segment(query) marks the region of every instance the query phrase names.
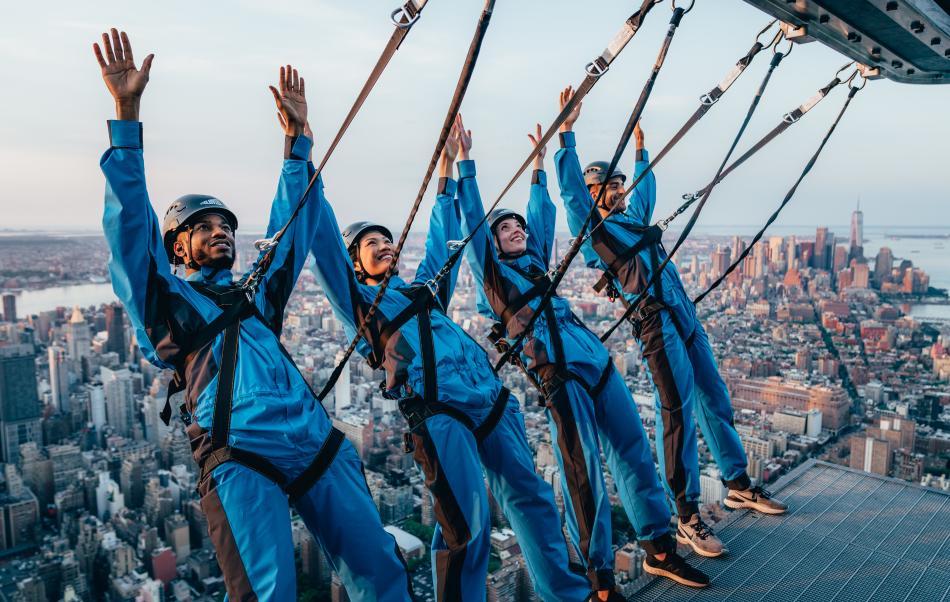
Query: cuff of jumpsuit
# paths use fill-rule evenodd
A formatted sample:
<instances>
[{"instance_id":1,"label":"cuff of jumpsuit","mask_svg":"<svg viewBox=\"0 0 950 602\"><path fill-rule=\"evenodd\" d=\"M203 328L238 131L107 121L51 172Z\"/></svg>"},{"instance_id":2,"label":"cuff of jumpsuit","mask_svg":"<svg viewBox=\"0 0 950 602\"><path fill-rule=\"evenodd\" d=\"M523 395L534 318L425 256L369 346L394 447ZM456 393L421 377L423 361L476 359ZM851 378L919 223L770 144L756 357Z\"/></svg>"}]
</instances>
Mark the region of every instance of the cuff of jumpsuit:
<instances>
[{"instance_id":1,"label":"cuff of jumpsuit","mask_svg":"<svg viewBox=\"0 0 950 602\"><path fill-rule=\"evenodd\" d=\"M565 132L559 132L559 139L561 148L568 148L575 147L576 145L575 135L573 131L569 131Z\"/></svg>"},{"instance_id":2,"label":"cuff of jumpsuit","mask_svg":"<svg viewBox=\"0 0 950 602\"><path fill-rule=\"evenodd\" d=\"M110 144L114 148L120 148L141 149L143 146L142 122L138 121L118 120L107 120Z\"/></svg>"},{"instance_id":3,"label":"cuff of jumpsuit","mask_svg":"<svg viewBox=\"0 0 950 602\"><path fill-rule=\"evenodd\" d=\"M742 491L749 489L752 485L750 478L746 472L742 472L740 475L732 479L721 479L723 483L728 489Z\"/></svg>"},{"instance_id":4,"label":"cuff of jumpsuit","mask_svg":"<svg viewBox=\"0 0 950 602\"><path fill-rule=\"evenodd\" d=\"M636 151L636 161L640 162L641 161L649 162L649 155L648 151L644 148L637 148Z\"/></svg>"},{"instance_id":5,"label":"cuff of jumpsuit","mask_svg":"<svg viewBox=\"0 0 950 602\"><path fill-rule=\"evenodd\" d=\"M476 171L475 164L474 160L469 159L461 161L457 164L459 175L459 180L467 177L473 177L476 175Z\"/></svg>"},{"instance_id":6,"label":"cuff of jumpsuit","mask_svg":"<svg viewBox=\"0 0 950 602\"><path fill-rule=\"evenodd\" d=\"M637 540L640 546L649 556L655 556L658 554L676 552L676 543L671 533L668 532L651 540Z\"/></svg>"},{"instance_id":7,"label":"cuff of jumpsuit","mask_svg":"<svg viewBox=\"0 0 950 602\"><path fill-rule=\"evenodd\" d=\"M313 146L313 142L308 136L301 135L294 138L292 144L289 160L307 161L309 157Z\"/></svg>"},{"instance_id":8,"label":"cuff of jumpsuit","mask_svg":"<svg viewBox=\"0 0 950 602\"><path fill-rule=\"evenodd\" d=\"M536 185L547 186L547 181L546 172L541 169L535 169L532 174L532 178L531 181L532 185Z\"/></svg>"},{"instance_id":9,"label":"cuff of jumpsuit","mask_svg":"<svg viewBox=\"0 0 950 602\"><path fill-rule=\"evenodd\" d=\"M612 569L601 569L597 570L589 570L587 575L591 585L592 590L597 591L613 589L616 584L614 574Z\"/></svg>"},{"instance_id":10,"label":"cuff of jumpsuit","mask_svg":"<svg viewBox=\"0 0 950 602\"><path fill-rule=\"evenodd\" d=\"M457 191L457 181L448 177L441 177L438 184L437 196L447 196L454 199Z\"/></svg>"}]
</instances>

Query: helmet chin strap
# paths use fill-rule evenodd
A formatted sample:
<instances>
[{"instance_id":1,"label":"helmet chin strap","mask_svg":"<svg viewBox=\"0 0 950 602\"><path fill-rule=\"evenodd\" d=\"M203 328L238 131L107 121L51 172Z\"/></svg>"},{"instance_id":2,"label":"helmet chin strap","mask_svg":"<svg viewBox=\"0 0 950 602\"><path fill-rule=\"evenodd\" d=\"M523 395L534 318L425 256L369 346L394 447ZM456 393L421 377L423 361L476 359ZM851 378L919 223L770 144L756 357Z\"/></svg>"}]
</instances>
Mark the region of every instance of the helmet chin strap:
<instances>
[{"instance_id":1,"label":"helmet chin strap","mask_svg":"<svg viewBox=\"0 0 950 602\"><path fill-rule=\"evenodd\" d=\"M194 261L193 256L194 258L191 232L191 228L187 227L185 231L187 238L186 256L184 264L187 269L198 271L201 266Z\"/></svg>"}]
</instances>

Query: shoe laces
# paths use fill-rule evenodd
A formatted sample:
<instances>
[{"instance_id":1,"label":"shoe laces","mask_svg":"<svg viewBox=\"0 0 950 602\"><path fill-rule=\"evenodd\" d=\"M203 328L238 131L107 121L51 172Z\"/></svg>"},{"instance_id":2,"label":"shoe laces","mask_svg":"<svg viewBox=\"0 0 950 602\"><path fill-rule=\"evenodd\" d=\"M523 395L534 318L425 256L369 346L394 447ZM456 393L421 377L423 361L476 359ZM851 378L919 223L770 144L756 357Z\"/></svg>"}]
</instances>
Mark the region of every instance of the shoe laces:
<instances>
[{"instance_id":1,"label":"shoe laces","mask_svg":"<svg viewBox=\"0 0 950 602\"><path fill-rule=\"evenodd\" d=\"M760 497L764 499L772 499L772 493L767 490L760 485L756 485L748 491L753 494L754 497Z\"/></svg>"},{"instance_id":2,"label":"shoe laces","mask_svg":"<svg viewBox=\"0 0 950 602\"><path fill-rule=\"evenodd\" d=\"M713 535L713 531L698 515L695 523L689 523L689 527L693 530L696 536L703 540L707 539L709 536Z\"/></svg>"}]
</instances>

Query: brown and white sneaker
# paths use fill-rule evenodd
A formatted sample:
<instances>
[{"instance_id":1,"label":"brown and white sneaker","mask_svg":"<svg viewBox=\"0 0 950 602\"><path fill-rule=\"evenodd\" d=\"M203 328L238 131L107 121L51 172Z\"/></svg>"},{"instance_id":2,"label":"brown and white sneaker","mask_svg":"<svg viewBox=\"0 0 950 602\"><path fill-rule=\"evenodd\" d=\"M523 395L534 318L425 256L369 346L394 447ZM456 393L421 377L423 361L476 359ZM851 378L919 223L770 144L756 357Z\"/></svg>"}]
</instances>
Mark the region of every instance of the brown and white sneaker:
<instances>
[{"instance_id":1,"label":"brown and white sneaker","mask_svg":"<svg viewBox=\"0 0 950 602\"><path fill-rule=\"evenodd\" d=\"M709 525L703 522L698 513L692 515L688 521L680 520L677 529L676 539L678 543L691 546L694 552L702 556L711 558L721 556L725 551L723 543L715 534Z\"/></svg>"},{"instance_id":2,"label":"brown and white sneaker","mask_svg":"<svg viewBox=\"0 0 950 602\"><path fill-rule=\"evenodd\" d=\"M788 510L788 506L779 500L774 498L770 492L760 486L757 485L746 490L730 490L724 501L724 505L732 509L743 509L747 508L767 514L775 515L784 513Z\"/></svg>"}]
</instances>

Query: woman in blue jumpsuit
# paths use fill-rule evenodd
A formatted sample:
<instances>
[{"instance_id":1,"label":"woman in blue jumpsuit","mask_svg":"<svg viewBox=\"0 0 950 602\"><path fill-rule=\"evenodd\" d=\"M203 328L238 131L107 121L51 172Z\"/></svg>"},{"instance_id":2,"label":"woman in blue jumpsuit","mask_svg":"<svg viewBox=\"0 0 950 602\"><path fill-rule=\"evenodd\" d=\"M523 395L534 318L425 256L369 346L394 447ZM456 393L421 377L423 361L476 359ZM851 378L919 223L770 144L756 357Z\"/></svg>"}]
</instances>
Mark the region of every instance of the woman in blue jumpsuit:
<instances>
[{"instance_id":1,"label":"woman in blue jumpsuit","mask_svg":"<svg viewBox=\"0 0 950 602\"><path fill-rule=\"evenodd\" d=\"M536 474L517 400L508 394L493 371L486 352L444 313L456 284L457 268L434 289L426 286L448 259L447 240L459 238L458 211L455 201L456 182L449 177L457 148L456 133L444 152L437 198L431 214L424 256L411 281L394 275L371 324L358 349L374 367L386 369L386 394L400 399L400 407L409 422L413 452L433 499L437 525L432 544L432 568L438 601L484 602L491 524L483 470L491 490L516 533L537 593L544 601L583 601L590 590L586 579L569 571L567 550L551 488ZM315 187L322 212L313 245L315 273L347 335L352 337L377 293L379 284L392 258L392 236L385 227L362 221L346 229L344 242L333 211L324 195L322 180ZM427 305L420 313L409 308L418 295L429 295ZM399 325L395 320L406 310L413 316Z\"/></svg>"},{"instance_id":2,"label":"woman in blue jumpsuit","mask_svg":"<svg viewBox=\"0 0 950 602\"><path fill-rule=\"evenodd\" d=\"M331 421L290 359L283 355L279 340L284 308L306 257L319 213L319 205L312 201L289 229L253 298L254 314L239 322L229 415L221 426L215 419L224 334L220 334L184 359L196 334L224 312L198 289L227 289L232 284L236 218L217 198L192 194L171 204L169 216L184 208L202 207L164 237L146 191L141 122L137 121L139 101L153 57L146 58L140 71L135 68L127 35L112 30L95 49L107 86L116 98L118 120L109 121L110 147L99 162L106 179L103 227L111 253L110 272L114 291L130 316L142 354L159 368L176 369L185 363L187 378L181 412L201 474L199 485L202 505L230 600L295 600L296 574L287 492L275 481L298 479L333 433ZM344 440L321 477L308 489L295 493L294 506L324 550L353 600L410 601L410 580L393 538L385 532L363 476L361 462L353 447ZM282 172L270 213L269 235L285 222L304 190L313 167L307 161L313 143L306 134L306 104L294 71L288 69L275 96L288 133ZM255 462L226 461L209 470L211 456L224 449L255 457ZM184 252L187 280L174 275L168 264ZM227 447L214 449L214 436L222 437Z\"/></svg>"},{"instance_id":3,"label":"woman in blue jumpsuit","mask_svg":"<svg viewBox=\"0 0 950 602\"><path fill-rule=\"evenodd\" d=\"M670 528L670 513L654 465L649 444L633 399L599 339L575 315L564 297L552 297L549 309L541 314L524 340L522 360L535 382L541 383L559 467L569 530L576 549L586 565L594 589L605 593L614 587L611 509L599 458L603 449L625 510L637 534L639 543L656 565L664 565L672 572L675 565L686 564L677 556ZM475 177L475 163L467 157L472 138L466 136L462 144L462 159L459 163L459 193L464 235L479 227L465 252L478 286L477 301L479 312L497 321L504 319L505 336L510 339L519 335L535 310L540 297L551 283L547 275L555 233L555 207L548 194L541 150L535 161L526 219L511 210L495 210L487 222ZM678 576L696 586L709 583L701 572L682 565ZM535 144L541 137L540 124L535 137L529 136Z\"/></svg>"},{"instance_id":4,"label":"woman in blue jumpsuit","mask_svg":"<svg viewBox=\"0 0 950 602\"><path fill-rule=\"evenodd\" d=\"M676 538L706 557L723 554L722 544L698 516L700 492L696 421L730 491L724 503L733 508L751 508L772 514L785 512L785 506L760 487L753 487L746 471L747 459L734 425L730 397L718 369L707 337L673 262L669 262L642 304L635 332L655 386L657 455L663 479L680 519ZM588 266L603 269L627 304L640 294L666 256L661 243L644 244L638 253L611 271L608 267L625 251L634 247L648 232L656 201L656 183L651 171L632 193L630 205L611 214L582 249ZM597 224L623 194L624 175L618 172L604 182L606 162L593 163L582 171L575 147L575 137L572 127L576 114L562 126L561 146L554 160L571 231L576 237L602 186L607 186L604 205L598 208L593 224ZM650 161L637 123L637 158L635 176L641 175ZM562 95L562 103L570 101L570 89Z\"/></svg>"}]
</instances>

